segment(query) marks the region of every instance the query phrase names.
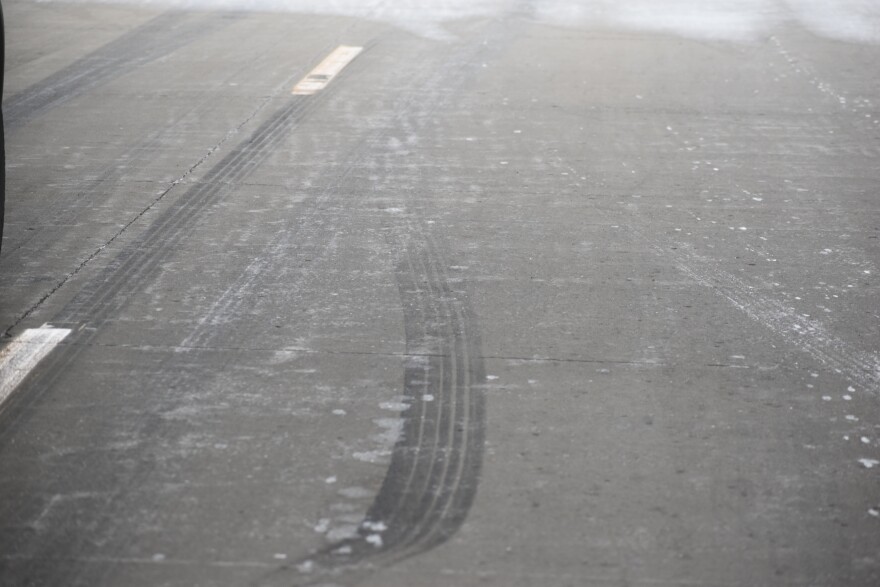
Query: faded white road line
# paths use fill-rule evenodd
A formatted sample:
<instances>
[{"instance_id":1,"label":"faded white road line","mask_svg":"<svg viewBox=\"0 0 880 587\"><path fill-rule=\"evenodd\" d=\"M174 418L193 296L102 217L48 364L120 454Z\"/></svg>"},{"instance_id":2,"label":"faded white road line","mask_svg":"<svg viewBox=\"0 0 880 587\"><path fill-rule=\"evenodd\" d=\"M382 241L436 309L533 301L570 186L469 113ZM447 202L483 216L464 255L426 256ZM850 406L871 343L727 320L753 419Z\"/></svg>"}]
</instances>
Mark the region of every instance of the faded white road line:
<instances>
[{"instance_id":1,"label":"faded white road line","mask_svg":"<svg viewBox=\"0 0 880 587\"><path fill-rule=\"evenodd\" d=\"M295 86L292 91L292 95L312 95L323 89L352 61L362 52L363 47L346 46L342 45L338 47L327 56L323 61L301 80Z\"/></svg>"},{"instance_id":2,"label":"faded white road line","mask_svg":"<svg viewBox=\"0 0 880 587\"><path fill-rule=\"evenodd\" d=\"M0 352L0 407L32 369L58 344L70 334L71 329L55 328L45 325L43 327L26 330Z\"/></svg>"}]
</instances>

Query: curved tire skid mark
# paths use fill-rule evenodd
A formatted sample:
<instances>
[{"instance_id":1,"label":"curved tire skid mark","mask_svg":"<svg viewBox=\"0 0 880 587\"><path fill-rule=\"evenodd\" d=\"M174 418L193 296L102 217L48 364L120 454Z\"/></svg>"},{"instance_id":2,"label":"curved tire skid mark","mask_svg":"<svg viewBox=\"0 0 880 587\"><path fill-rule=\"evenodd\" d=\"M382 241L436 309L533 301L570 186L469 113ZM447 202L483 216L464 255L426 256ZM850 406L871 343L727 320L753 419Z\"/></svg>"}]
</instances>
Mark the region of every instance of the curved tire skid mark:
<instances>
[{"instance_id":1,"label":"curved tire skid mark","mask_svg":"<svg viewBox=\"0 0 880 587\"><path fill-rule=\"evenodd\" d=\"M405 412L402 433L392 452L391 462L380 489L354 537L342 540L273 573L256 582L260 587L320 584L328 580L358 581L374 570L429 550L448 540L464 522L476 494L483 455L486 406L482 388L485 376L476 321L464 292L453 290L444 270L445 264L431 238L417 237L415 241L399 247L400 260L396 274L404 315L407 355L404 377L404 392L409 409Z\"/></svg>"},{"instance_id":2,"label":"curved tire skid mark","mask_svg":"<svg viewBox=\"0 0 880 587\"><path fill-rule=\"evenodd\" d=\"M406 392L411 403L430 406L436 402L438 417L432 432L429 416L424 409L418 420L417 436L420 440L413 458L421 468L413 467L401 492L381 504L378 499L368 514L368 521L390 520L388 542L397 545L397 558L412 555L442 543L456 531L466 516L476 492L476 483L481 466L485 417L485 399L480 388L485 378L476 323L463 291L454 291L445 273L442 258L432 240L428 238L408 253L405 270L398 270L398 281L404 308L417 306L417 302L406 298L419 297L425 310L422 325L407 338L415 343L415 351L426 350L427 365L407 368ZM432 444L431 467L418 462L425 437ZM412 317L405 312L405 324L412 324ZM442 396L431 393L431 382ZM434 396L434 401L424 401L425 394ZM423 281L406 280L418 275ZM405 437L400 440L404 448L408 445ZM431 346L439 347L439 355Z\"/></svg>"},{"instance_id":3,"label":"curved tire skid mark","mask_svg":"<svg viewBox=\"0 0 880 587\"><path fill-rule=\"evenodd\" d=\"M226 27L235 19L242 18L240 14L223 14L207 16L174 11L163 13L61 70L4 101L3 108L7 132L12 131L52 109L138 67L170 54L198 39Z\"/></svg>"}]
</instances>

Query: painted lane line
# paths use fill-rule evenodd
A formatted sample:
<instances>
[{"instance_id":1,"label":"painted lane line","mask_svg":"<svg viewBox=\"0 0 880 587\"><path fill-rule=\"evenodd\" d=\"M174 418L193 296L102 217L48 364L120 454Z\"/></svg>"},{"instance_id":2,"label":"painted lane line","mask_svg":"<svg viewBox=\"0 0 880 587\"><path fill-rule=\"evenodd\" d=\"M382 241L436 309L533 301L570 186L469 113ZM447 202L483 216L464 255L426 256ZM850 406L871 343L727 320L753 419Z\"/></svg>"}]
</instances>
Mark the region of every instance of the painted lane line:
<instances>
[{"instance_id":1,"label":"painted lane line","mask_svg":"<svg viewBox=\"0 0 880 587\"><path fill-rule=\"evenodd\" d=\"M58 344L71 333L71 329L55 328L46 325L39 328L26 330L0 352L0 407L34 367Z\"/></svg>"},{"instance_id":2,"label":"painted lane line","mask_svg":"<svg viewBox=\"0 0 880 587\"><path fill-rule=\"evenodd\" d=\"M338 47L327 56L323 61L301 80L295 86L292 91L292 95L312 95L323 89L350 63L362 52L363 47L346 46L342 45Z\"/></svg>"}]
</instances>

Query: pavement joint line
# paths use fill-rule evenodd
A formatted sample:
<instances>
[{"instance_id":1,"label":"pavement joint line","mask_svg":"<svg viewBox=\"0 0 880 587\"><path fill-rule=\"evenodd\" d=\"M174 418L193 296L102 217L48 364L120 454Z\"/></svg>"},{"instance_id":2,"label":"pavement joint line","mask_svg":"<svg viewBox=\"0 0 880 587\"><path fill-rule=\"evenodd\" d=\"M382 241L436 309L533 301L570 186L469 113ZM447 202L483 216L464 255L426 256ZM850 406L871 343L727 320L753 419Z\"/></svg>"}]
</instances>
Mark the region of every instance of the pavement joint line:
<instances>
[{"instance_id":1,"label":"pavement joint line","mask_svg":"<svg viewBox=\"0 0 880 587\"><path fill-rule=\"evenodd\" d=\"M53 328L47 324L39 328L28 329L23 332L13 341L0 351L0 408L17 387L47 354L71 333L71 329L61 328Z\"/></svg>"},{"instance_id":2,"label":"pavement joint line","mask_svg":"<svg viewBox=\"0 0 880 587\"><path fill-rule=\"evenodd\" d=\"M292 95L298 95L305 96L312 95L322 90L350 63L363 51L363 47L341 45L333 51L317 66L296 84L292 91Z\"/></svg>"},{"instance_id":3,"label":"pavement joint line","mask_svg":"<svg viewBox=\"0 0 880 587\"><path fill-rule=\"evenodd\" d=\"M180 352L197 351L271 353L282 352L299 353L315 355L367 356L405 358L415 357L438 358L448 357L449 354L425 353L388 352L330 350L324 349L290 348L211 346L158 345L130 344L84 343L72 343L94 348L139 350L146 351L171 351ZM648 367L666 367L671 364L664 362L639 361L612 359L592 359L549 357L533 357L490 355L482 355L480 359L496 361L517 361L539 363L554 363L601 364ZM744 365L720 363L704 363L699 366L715 368L750 369L754 365Z\"/></svg>"},{"instance_id":4,"label":"pavement joint line","mask_svg":"<svg viewBox=\"0 0 880 587\"><path fill-rule=\"evenodd\" d=\"M87 343L73 343L94 348L170 351L184 352L191 351L246 352L285 352L311 354L398 357L404 358L413 357L444 358L450 354L426 353L386 352L331 350L323 349L254 347L204 346L129 344ZM483 355L479 358L486 360L506 360L536 362L551 362L634 365L653 367L667 366L669 364L646 361L635 361L608 359L588 359L568 358ZM705 367L724 367L745 368L749 366L711 363L706 363Z\"/></svg>"},{"instance_id":5,"label":"pavement joint line","mask_svg":"<svg viewBox=\"0 0 880 587\"><path fill-rule=\"evenodd\" d=\"M65 561L89 563L103 563L149 565L164 565L187 566L194 565L202 567L217 567L224 568L233 567L256 568L273 568L277 566L277 562L250 561L207 561L199 559L175 558L98 557L38 557L26 555L11 555L5 554L0 556L0 560L23 560L52 562Z\"/></svg>"}]
</instances>

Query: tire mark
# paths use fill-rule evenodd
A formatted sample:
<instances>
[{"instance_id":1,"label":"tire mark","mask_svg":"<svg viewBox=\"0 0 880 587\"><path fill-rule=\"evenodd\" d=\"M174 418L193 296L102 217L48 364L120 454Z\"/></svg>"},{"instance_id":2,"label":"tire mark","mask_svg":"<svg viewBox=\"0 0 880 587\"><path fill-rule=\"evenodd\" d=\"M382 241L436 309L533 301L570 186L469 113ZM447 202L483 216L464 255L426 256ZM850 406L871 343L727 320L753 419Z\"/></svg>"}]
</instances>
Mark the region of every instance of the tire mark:
<instances>
[{"instance_id":1,"label":"tire mark","mask_svg":"<svg viewBox=\"0 0 880 587\"><path fill-rule=\"evenodd\" d=\"M170 54L201 37L220 30L243 15L225 14L207 16L171 11L156 17L43 80L7 99L3 102L4 119L7 131L12 131L67 101L86 93L133 69Z\"/></svg>"},{"instance_id":2,"label":"tire mark","mask_svg":"<svg viewBox=\"0 0 880 587\"><path fill-rule=\"evenodd\" d=\"M312 585L331 579L356 583L377 567L383 567L431 549L446 541L458 530L466 518L477 491L484 444L486 404L482 388L485 378L477 323L465 291L452 289L444 268L447 264L430 237L410 227L404 236L408 242L393 245L399 259L395 273L404 316L407 355L404 376L404 397L410 407L405 414L402 432L394 448L387 474L355 537L339 541L256 582L259 586Z\"/></svg>"},{"instance_id":3,"label":"tire mark","mask_svg":"<svg viewBox=\"0 0 880 587\"><path fill-rule=\"evenodd\" d=\"M408 352L419 351L428 359L406 369L405 392L411 403L436 407L436 428L432 431L430 415L425 409L417 420L409 419L397 447L398 463L392 462L386 481L367 517L372 522L387 520L388 530L382 535L397 559L413 555L443 542L461 525L474 497L481 463L485 416L485 401L481 390L474 387L483 383L485 378L476 323L464 291L454 291L443 268L446 264L430 237L411 245L406 260L397 271L407 330ZM410 310L422 305L420 325ZM410 472L403 483L397 470ZM434 396L434 401L424 401L425 395ZM425 447L430 447L430 454L422 456Z\"/></svg>"}]
</instances>

